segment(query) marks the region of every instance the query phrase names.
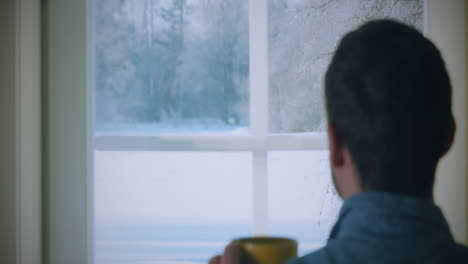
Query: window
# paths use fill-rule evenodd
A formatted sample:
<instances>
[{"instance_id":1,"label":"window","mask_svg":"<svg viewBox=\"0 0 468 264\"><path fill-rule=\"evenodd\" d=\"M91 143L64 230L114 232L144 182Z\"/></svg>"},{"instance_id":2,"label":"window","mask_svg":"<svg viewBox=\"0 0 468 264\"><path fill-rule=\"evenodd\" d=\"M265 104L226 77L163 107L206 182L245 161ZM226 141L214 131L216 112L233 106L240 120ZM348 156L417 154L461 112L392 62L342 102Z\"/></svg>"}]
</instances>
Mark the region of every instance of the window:
<instances>
[{"instance_id":1,"label":"window","mask_svg":"<svg viewBox=\"0 0 468 264\"><path fill-rule=\"evenodd\" d=\"M284 0L258 1L218 0L143 0L94 0L94 63L95 139L94 162L96 263L205 263L209 257L219 252L231 238L256 234L281 235L299 239L301 254L323 246L341 204L331 183L325 129L322 77L339 38L348 30L369 19L391 17L422 27L423 0L400 1L330 0L326 1Z\"/></svg>"}]
</instances>

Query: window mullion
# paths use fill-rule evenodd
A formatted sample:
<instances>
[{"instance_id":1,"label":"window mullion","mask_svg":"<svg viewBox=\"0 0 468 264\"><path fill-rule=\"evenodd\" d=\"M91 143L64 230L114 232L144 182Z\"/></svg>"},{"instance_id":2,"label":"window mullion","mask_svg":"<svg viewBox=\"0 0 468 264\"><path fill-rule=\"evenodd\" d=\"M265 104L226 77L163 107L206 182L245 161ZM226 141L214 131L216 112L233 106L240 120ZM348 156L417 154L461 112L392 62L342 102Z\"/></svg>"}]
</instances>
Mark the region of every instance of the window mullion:
<instances>
[{"instance_id":1,"label":"window mullion","mask_svg":"<svg viewBox=\"0 0 468 264\"><path fill-rule=\"evenodd\" d=\"M250 127L252 136L256 137L265 142L253 151L253 167L253 233L256 235L265 235L267 232L268 208L268 191L267 158L267 153L266 144L268 132L268 51L267 0L249 0L249 49L250 59L249 70L250 114Z\"/></svg>"},{"instance_id":2,"label":"window mullion","mask_svg":"<svg viewBox=\"0 0 468 264\"><path fill-rule=\"evenodd\" d=\"M253 160L252 172L253 180L253 231L254 235L267 235L268 229L268 188L267 153L265 149L259 150L253 152L252 160Z\"/></svg>"}]
</instances>

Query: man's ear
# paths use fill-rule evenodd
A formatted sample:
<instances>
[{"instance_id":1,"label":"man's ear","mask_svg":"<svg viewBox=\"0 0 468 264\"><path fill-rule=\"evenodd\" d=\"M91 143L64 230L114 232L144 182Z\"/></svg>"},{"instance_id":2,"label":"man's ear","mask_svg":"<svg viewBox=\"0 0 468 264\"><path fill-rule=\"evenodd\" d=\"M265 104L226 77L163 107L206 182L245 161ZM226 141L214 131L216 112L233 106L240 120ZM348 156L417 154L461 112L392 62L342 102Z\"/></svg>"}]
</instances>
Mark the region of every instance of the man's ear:
<instances>
[{"instance_id":1,"label":"man's ear","mask_svg":"<svg viewBox=\"0 0 468 264\"><path fill-rule=\"evenodd\" d=\"M345 150L344 145L338 130L336 126L332 123L328 123L328 136L330 155L330 162L332 167L341 167L344 163L345 162L344 151Z\"/></svg>"},{"instance_id":2,"label":"man's ear","mask_svg":"<svg viewBox=\"0 0 468 264\"><path fill-rule=\"evenodd\" d=\"M452 115L452 117L451 124L449 133L443 148L442 150L441 157L445 155L450 149L453 144L455 136L456 130L456 123L453 117Z\"/></svg>"}]
</instances>

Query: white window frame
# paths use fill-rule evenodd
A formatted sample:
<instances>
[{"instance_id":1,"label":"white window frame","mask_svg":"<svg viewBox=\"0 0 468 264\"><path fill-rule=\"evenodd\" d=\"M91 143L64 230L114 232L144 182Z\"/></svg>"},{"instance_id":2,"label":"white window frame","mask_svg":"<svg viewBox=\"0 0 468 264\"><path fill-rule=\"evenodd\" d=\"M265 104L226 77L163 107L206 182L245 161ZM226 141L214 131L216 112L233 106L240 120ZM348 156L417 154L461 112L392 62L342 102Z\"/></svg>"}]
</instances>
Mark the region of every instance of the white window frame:
<instances>
[{"instance_id":1,"label":"white window frame","mask_svg":"<svg viewBox=\"0 0 468 264\"><path fill-rule=\"evenodd\" d=\"M91 57L90 28L91 0L43 0L41 3L49 5L49 11L45 20L49 30L48 34L43 36L48 44L46 55L46 66L43 70L45 80L43 108L44 125L43 158L43 216L43 262L49 264L69 263L74 264L93 263L94 257L92 178L93 164L92 154L95 147L105 149L119 148L119 144L129 144L123 147L138 149L138 145L153 147L159 150L183 139L169 136L151 137L141 137L132 143L126 138L94 138L92 133L91 94L92 74L89 61ZM454 110L458 128L455 146L439 167L436 189L436 200L441 206L448 219L456 239L467 242L466 225L466 169L464 164L466 159L466 108L464 104L466 98L464 73L466 68L464 61L460 64L460 57L465 58L465 4L463 0L442 1L438 0L425 0L425 29L427 35L432 38L441 50L449 70L454 88ZM261 170L266 167L266 151L286 149L314 148L327 149L322 137L317 135L268 135L264 119L262 124L258 123L258 130L252 126L252 132L259 133L249 137L214 137L209 139L202 137L190 138L194 150L237 148L254 152L259 164L255 185L267 185L266 172ZM250 35L256 30L266 32L266 0L250 0L250 21L258 21L257 28L250 28ZM256 78L258 83L251 78L251 85L259 85L258 94L251 95L251 100L256 96L266 98L267 88L267 72L265 67ZM264 232L265 220L268 212L258 212L255 229ZM251 55L251 65L268 65L267 56L255 58ZM267 206L266 190L255 199L255 206ZM256 54L266 54L266 35L251 36L258 37L261 51ZM29 180L20 184L20 192L24 194L27 189L26 185L35 181ZM265 98L264 104L258 111L268 111ZM25 226L19 224L20 228L24 228L23 234L27 234ZM296 146L284 142L291 140ZM22 218L28 217L23 213Z\"/></svg>"},{"instance_id":2,"label":"white window frame","mask_svg":"<svg viewBox=\"0 0 468 264\"><path fill-rule=\"evenodd\" d=\"M268 59L268 13L267 0L254 0L249 2L249 110L250 130L246 135L233 135L220 133L213 135L143 135L107 135L103 134L94 136L94 145L97 150L106 151L221 151L247 151L252 153L252 221L252 234L257 235L268 235L268 152L284 150L294 151L307 150L328 150L325 132L269 134L268 95L269 84Z\"/></svg>"}]
</instances>

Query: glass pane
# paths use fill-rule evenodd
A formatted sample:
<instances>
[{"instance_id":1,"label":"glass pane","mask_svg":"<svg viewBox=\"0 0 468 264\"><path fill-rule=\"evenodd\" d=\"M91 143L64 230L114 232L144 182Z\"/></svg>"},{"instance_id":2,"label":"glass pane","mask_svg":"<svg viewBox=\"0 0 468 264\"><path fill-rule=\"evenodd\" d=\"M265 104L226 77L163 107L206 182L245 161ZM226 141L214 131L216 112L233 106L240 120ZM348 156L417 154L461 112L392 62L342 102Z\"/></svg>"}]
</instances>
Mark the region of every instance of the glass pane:
<instances>
[{"instance_id":1,"label":"glass pane","mask_svg":"<svg viewBox=\"0 0 468 264\"><path fill-rule=\"evenodd\" d=\"M95 0L94 27L95 116L97 133L146 133L245 132L248 125L248 62L248 21L247 0L224 0L220 1L202 0Z\"/></svg>"},{"instance_id":2,"label":"glass pane","mask_svg":"<svg viewBox=\"0 0 468 264\"><path fill-rule=\"evenodd\" d=\"M373 1L363 0L320 0L316 1L302 0L269 0L269 72L270 96L269 101L270 117L270 132L275 133L325 131L325 113L323 97L323 77L337 43L344 34L362 23L371 19L384 18L393 18L407 22L422 30L423 22L423 0L411 0L399 1L377 0Z\"/></svg>"},{"instance_id":3,"label":"glass pane","mask_svg":"<svg viewBox=\"0 0 468 264\"><path fill-rule=\"evenodd\" d=\"M233 238L250 234L251 202L251 166L252 158L250 153L199 152L113 152L95 151L95 198L96 264L124 263L128 264L151 263L206 263L209 258L220 253L226 244Z\"/></svg>"},{"instance_id":4,"label":"glass pane","mask_svg":"<svg viewBox=\"0 0 468 264\"><path fill-rule=\"evenodd\" d=\"M332 182L329 165L328 151L278 151L268 153L269 191L269 230L272 235L286 236L298 239L300 256L304 254L325 245L331 228L335 222L341 205L341 200L336 193Z\"/></svg>"}]
</instances>

